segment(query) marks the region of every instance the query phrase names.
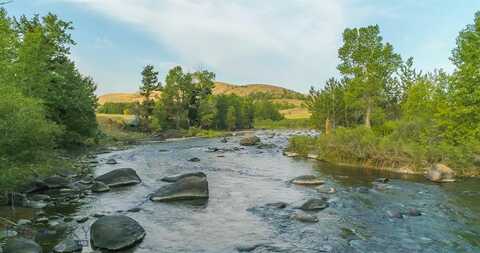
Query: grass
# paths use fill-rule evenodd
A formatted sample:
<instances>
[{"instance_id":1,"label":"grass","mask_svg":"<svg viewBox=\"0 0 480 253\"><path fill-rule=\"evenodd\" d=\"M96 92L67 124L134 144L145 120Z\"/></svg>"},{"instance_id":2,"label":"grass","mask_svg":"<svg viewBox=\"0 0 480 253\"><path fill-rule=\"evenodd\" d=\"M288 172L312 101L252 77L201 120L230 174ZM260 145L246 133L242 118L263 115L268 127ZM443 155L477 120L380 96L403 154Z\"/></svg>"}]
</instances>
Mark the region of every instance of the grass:
<instances>
[{"instance_id":1,"label":"grass","mask_svg":"<svg viewBox=\"0 0 480 253\"><path fill-rule=\"evenodd\" d=\"M311 115L311 114L307 109L299 107L296 107L296 108L281 110L280 111L281 114L287 119L309 119Z\"/></svg>"},{"instance_id":2,"label":"grass","mask_svg":"<svg viewBox=\"0 0 480 253\"><path fill-rule=\"evenodd\" d=\"M310 128L311 124L309 119L301 118L297 118L299 119L284 119L279 121L265 120L256 120L254 124L254 128L261 129L303 129Z\"/></svg>"}]
</instances>

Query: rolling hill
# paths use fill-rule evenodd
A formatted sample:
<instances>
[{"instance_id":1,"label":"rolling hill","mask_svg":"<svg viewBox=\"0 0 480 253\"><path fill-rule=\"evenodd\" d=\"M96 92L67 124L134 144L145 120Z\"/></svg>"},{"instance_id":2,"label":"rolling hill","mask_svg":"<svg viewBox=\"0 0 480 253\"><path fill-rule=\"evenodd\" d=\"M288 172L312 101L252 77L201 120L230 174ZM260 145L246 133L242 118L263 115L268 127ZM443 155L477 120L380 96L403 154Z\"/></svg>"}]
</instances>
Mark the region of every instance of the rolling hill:
<instances>
[{"instance_id":1,"label":"rolling hill","mask_svg":"<svg viewBox=\"0 0 480 253\"><path fill-rule=\"evenodd\" d=\"M298 103L299 99L291 99L294 97L301 95L301 93L277 86L274 85L262 84L235 85L223 82L215 82L215 86L213 90L213 94L217 95L226 94L235 94L239 96L247 96L251 94L260 92L267 93L273 95L277 99L281 99L287 96L294 103ZM120 103L137 102L142 100L142 99L139 93L108 93L98 97L98 101L100 105L110 102L111 103ZM160 92L156 92L155 96L159 98Z\"/></svg>"}]
</instances>

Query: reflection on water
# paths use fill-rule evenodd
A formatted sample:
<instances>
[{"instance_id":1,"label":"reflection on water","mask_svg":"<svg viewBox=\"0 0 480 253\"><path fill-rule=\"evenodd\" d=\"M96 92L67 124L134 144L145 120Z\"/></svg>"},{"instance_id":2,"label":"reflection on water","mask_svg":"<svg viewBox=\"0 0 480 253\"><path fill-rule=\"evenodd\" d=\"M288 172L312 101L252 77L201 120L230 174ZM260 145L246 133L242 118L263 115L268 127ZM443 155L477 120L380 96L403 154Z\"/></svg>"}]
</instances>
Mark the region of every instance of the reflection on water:
<instances>
[{"instance_id":1,"label":"reflection on water","mask_svg":"<svg viewBox=\"0 0 480 253\"><path fill-rule=\"evenodd\" d=\"M141 244L126 252L195 252L224 253L245 250L252 252L468 252L480 252L480 181L475 179L464 180L451 184L433 184L425 181L421 176L401 175L378 171L336 166L307 160L287 158L282 155L282 149L287 143L287 131L272 137L266 133L259 133L263 142L276 144L276 148L262 150L253 147L237 150L239 137L232 137L228 143L223 143L218 139L193 139L170 142L145 143L126 150L101 155L98 159L100 163L95 173L99 175L115 168L130 167L135 169L144 182L139 185L116 189L110 192L91 196L79 205L47 210L48 215L66 216L121 213L134 218L146 229L147 235ZM195 171L201 171L208 175L210 198L207 203L155 203L148 200L148 195L166 183L159 180L164 176ZM319 223L303 223L290 219L291 214L308 198L327 196L330 200L330 207L314 214L318 217ZM313 187L296 186L288 183L291 178L307 174L315 174L325 178L326 186L336 188L335 194L322 194ZM85 224L68 223L74 227L77 238L88 240L88 228L96 218L91 217ZM19 211L12 216L10 210L0 209L0 216L7 216L13 219L28 218L34 215L30 209ZM48 250L65 234L59 233L41 243ZM402 215L398 218L392 217L392 213L406 214L411 208L420 211L422 216ZM284 209L278 209L265 204L281 201L290 204ZM117 159L118 165L106 165L102 162L110 158ZM386 184L374 182L379 176L392 179ZM195 163L186 161L193 157L199 157L201 162ZM220 148L218 152L209 152L208 147ZM139 212L126 212L133 208L139 208Z\"/></svg>"}]
</instances>

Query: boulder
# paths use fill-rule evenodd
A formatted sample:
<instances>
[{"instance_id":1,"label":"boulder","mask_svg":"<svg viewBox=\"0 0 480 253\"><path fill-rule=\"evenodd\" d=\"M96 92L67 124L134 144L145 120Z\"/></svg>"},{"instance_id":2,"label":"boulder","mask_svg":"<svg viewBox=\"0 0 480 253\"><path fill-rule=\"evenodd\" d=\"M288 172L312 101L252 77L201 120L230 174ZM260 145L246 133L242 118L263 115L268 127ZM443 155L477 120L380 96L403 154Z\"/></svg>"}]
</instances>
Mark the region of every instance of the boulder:
<instances>
[{"instance_id":1,"label":"boulder","mask_svg":"<svg viewBox=\"0 0 480 253\"><path fill-rule=\"evenodd\" d=\"M332 187L320 186L321 187L317 187L316 190L320 193L328 194L332 194L336 193L336 189Z\"/></svg>"},{"instance_id":2,"label":"boulder","mask_svg":"<svg viewBox=\"0 0 480 253\"><path fill-rule=\"evenodd\" d=\"M317 211L322 210L328 207L329 207L329 203L324 199L313 198L305 202L300 208L301 210L308 211Z\"/></svg>"},{"instance_id":3,"label":"boulder","mask_svg":"<svg viewBox=\"0 0 480 253\"><path fill-rule=\"evenodd\" d=\"M146 233L143 227L135 220L126 216L121 215L105 216L100 218L93 223L91 227L90 234L92 245L95 248L110 250L118 250L130 247L139 242L145 237Z\"/></svg>"},{"instance_id":4,"label":"boulder","mask_svg":"<svg viewBox=\"0 0 480 253\"><path fill-rule=\"evenodd\" d=\"M313 215L306 213L302 211L296 211L298 212L294 212L290 217L292 219L297 220L301 222L310 223L315 223L319 221L317 217Z\"/></svg>"},{"instance_id":5,"label":"boulder","mask_svg":"<svg viewBox=\"0 0 480 253\"><path fill-rule=\"evenodd\" d=\"M16 238L8 241L3 249L3 253L42 253L42 248L35 242L34 241L23 238Z\"/></svg>"},{"instance_id":6,"label":"boulder","mask_svg":"<svg viewBox=\"0 0 480 253\"><path fill-rule=\"evenodd\" d=\"M284 150L283 155L284 155L288 157L298 157L299 155L298 153L285 151Z\"/></svg>"},{"instance_id":7,"label":"boulder","mask_svg":"<svg viewBox=\"0 0 480 253\"><path fill-rule=\"evenodd\" d=\"M387 212L387 216L390 218L403 219L403 215L400 211L396 210L388 210Z\"/></svg>"},{"instance_id":8,"label":"boulder","mask_svg":"<svg viewBox=\"0 0 480 253\"><path fill-rule=\"evenodd\" d=\"M48 177L43 180L43 183L50 189L57 189L64 188L68 187L69 183L70 183L68 179L64 177L56 175L53 176L49 177Z\"/></svg>"},{"instance_id":9,"label":"boulder","mask_svg":"<svg viewBox=\"0 0 480 253\"><path fill-rule=\"evenodd\" d=\"M379 178L375 179L375 182L380 183L381 183L385 184L389 182L391 180L388 178Z\"/></svg>"},{"instance_id":10,"label":"boulder","mask_svg":"<svg viewBox=\"0 0 480 253\"><path fill-rule=\"evenodd\" d=\"M271 143L262 143L256 146L258 147L256 148L261 149L272 149L278 147L275 144Z\"/></svg>"},{"instance_id":11,"label":"boulder","mask_svg":"<svg viewBox=\"0 0 480 253\"><path fill-rule=\"evenodd\" d=\"M205 173L201 172L192 172L190 173L180 174L169 176L164 177L160 180L166 182L175 182L182 178L189 177L193 176L206 178L207 177Z\"/></svg>"},{"instance_id":12,"label":"boulder","mask_svg":"<svg viewBox=\"0 0 480 253\"><path fill-rule=\"evenodd\" d=\"M37 179L37 180L32 181L25 184L20 187L20 191L24 193L31 193L43 191L48 189L47 185L42 181Z\"/></svg>"},{"instance_id":13,"label":"boulder","mask_svg":"<svg viewBox=\"0 0 480 253\"><path fill-rule=\"evenodd\" d=\"M191 200L208 199L209 195L208 182L206 177L192 176L186 176L188 177L183 177L171 184L163 186L150 196L151 201L160 201L164 202L166 201L187 200Z\"/></svg>"},{"instance_id":14,"label":"boulder","mask_svg":"<svg viewBox=\"0 0 480 253\"><path fill-rule=\"evenodd\" d=\"M247 136L241 139L240 141L240 145L245 146L251 146L256 145L260 143L260 138L254 135L250 136Z\"/></svg>"},{"instance_id":15,"label":"boulder","mask_svg":"<svg viewBox=\"0 0 480 253\"><path fill-rule=\"evenodd\" d=\"M122 168L120 169L116 169L98 177L95 180L103 183L109 186L109 187L113 187L131 185L137 184L141 183L141 180L137 174L134 169L128 168Z\"/></svg>"},{"instance_id":16,"label":"boulder","mask_svg":"<svg viewBox=\"0 0 480 253\"><path fill-rule=\"evenodd\" d=\"M267 207L279 209L283 209L287 207L287 203L283 202L273 202L275 203L270 203L266 204Z\"/></svg>"},{"instance_id":17,"label":"boulder","mask_svg":"<svg viewBox=\"0 0 480 253\"><path fill-rule=\"evenodd\" d=\"M81 252L83 247L82 246L79 241L74 239L75 238L67 238L55 246L53 250L56 253L68 253Z\"/></svg>"},{"instance_id":18,"label":"boulder","mask_svg":"<svg viewBox=\"0 0 480 253\"><path fill-rule=\"evenodd\" d=\"M455 181L454 177L455 173L452 169L445 165L441 164L433 164L431 168L427 170L426 177L428 179L431 181L436 182L451 182Z\"/></svg>"},{"instance_id":19,"label":"boulder","mask_svg":"<svg viewBox=\"0 0 480 253\"><path fill-rule=\"evenodd\" d=\"M318 177L313 175L303 175L305 176L300 176L295 178L291 180L291 183L299 185L320 185L326 183Z\"/></svg>"},{"instance_id":20,"label":"boulder","mask_svg":"<svg viewBox=\"0 0 480 253\"><path fill-rule=\"evenodd\" d=\"M307 158L316 160L316 158L317 160L319 156L315 154L309 154L308 153Z\"/></svg>"},{"instance_id":21,"label":"boulder","mask_svg":"<svg viewBox=\"0 0 480 253\"><path fill-rule=\"evenodd\" d=\"M91 190L93 191L91 192L99 193L106 192L110 191L110 187L104 183L99 181L95 181L92 186Z\"/></svg>"}]
</instances>

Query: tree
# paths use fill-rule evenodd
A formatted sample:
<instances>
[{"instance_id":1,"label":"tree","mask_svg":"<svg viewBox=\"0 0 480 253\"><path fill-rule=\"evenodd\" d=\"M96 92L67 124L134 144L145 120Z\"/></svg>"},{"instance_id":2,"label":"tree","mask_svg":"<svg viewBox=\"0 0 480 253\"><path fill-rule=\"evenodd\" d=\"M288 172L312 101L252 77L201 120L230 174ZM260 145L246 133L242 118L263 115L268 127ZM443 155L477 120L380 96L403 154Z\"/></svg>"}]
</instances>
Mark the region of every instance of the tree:
<instances>
[{"instance_id":1,"label":"tree","mask_svg":"<svg viewBox=\"0 0 480 253\"><path fill-rule=\"evenodd\" d=\"M452 141L463 143L471 141L471 139L480 139L480 12L476 12L474 20L474 23L468 25L459 33L456 43L456 47L453 51L451 60L457 68L452 76L449 92L449 101L450 110L446 113L451 123L445 125Z\"/></svg>"},{"instance_id":2,"label":"tree","mask_svg":"<svg viewBox=\"0 0 480 253\"><path fill-rule=\"evenodd\" d=\"M388 43L383 43L378 25L359 28L346 29L343 34L343 45L338 52L341 63L337 67L347 82L349 89L347 90L346 97L348 103L363 111L364 123L366 127L371 128L371 123L372 115L382 102L387 100L387 96L388 92L395 80L393 75L397 70L401 62L401 56L395 53L392 46Z\"/></svg>"},{"instance_id":3,"label":"tree","mask_svg":"<svg viewBox=\"0 0 480 253\"><path fill-rule=\"evenodd\" d=\"M236 111L235 107L231 106L229 107L228 107L226 119L227 127L228 130L233 130L237 129L237 122Z\"/></svg>"},{"instance_id":4,"label":"tree","mask_svg":"<svg viewBox=\"0 0 480 253\"><path fill-rule=\"evenodd\" d=\"M162 87L158 80L158 72L153 69L155 68L151 65L146 65L141 73L142 77L142 84L140 87L140 93L143 98L142 105L141 115L147 122L152 114L154 109L154 102L151 96L153 92L158 90Z\"/></svg>"}]
</instances>

